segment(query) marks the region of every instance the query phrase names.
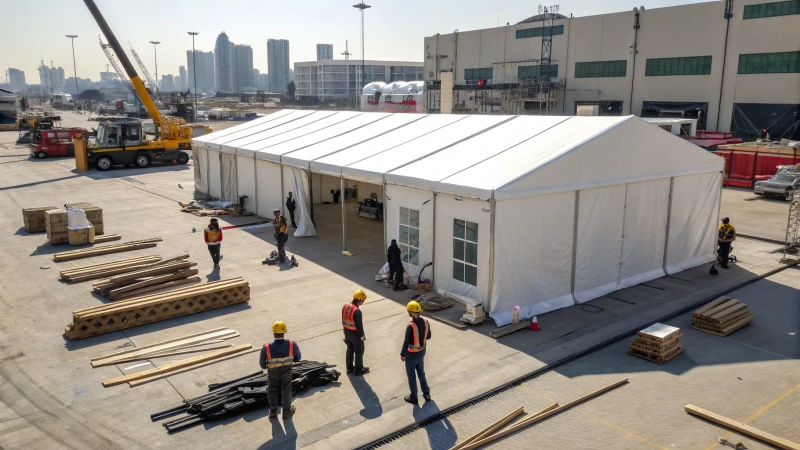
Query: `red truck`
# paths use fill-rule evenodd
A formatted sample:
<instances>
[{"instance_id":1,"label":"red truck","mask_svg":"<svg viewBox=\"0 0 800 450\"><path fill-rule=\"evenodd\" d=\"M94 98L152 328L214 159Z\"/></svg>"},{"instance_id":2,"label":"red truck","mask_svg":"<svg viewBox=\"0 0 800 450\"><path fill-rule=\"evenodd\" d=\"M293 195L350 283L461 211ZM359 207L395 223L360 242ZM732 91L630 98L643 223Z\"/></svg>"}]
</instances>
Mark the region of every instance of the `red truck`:
<instances>
[{"instance_id":1,"label":"red truck","mask_svg":"<svg viewBox=\"0 0 800 450\"><path fill-rule=\"evenodd\" d=\"M73 138L77 135L86 133L86 130L79 128L55 128L51 129L43 130L38 131L31 144L31 157L44 158L48 156L74 156L74 149Z\"/></svg>"}]
</instances>

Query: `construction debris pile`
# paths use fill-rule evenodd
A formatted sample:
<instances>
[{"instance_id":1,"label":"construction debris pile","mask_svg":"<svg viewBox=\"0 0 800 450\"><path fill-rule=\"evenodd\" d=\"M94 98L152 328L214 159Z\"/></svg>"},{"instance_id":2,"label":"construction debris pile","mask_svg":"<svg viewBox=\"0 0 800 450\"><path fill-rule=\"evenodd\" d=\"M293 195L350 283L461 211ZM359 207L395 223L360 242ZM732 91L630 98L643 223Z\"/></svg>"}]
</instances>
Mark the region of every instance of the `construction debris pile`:
<instances>
[{"instance_id":1,"label":"construction debris pile","mask_svg":"<svg viewBox=\"0 0 800 450\"><path fill-rule=\"evenodd\" d=\"M243 216L255 215L243 208L243 206L229 202L217 201L210 202L193 200L187 203L185 202L179 202L182 212L190 213L196 216L218 216L222 215Z\"/></svg>"},{"instance_id":2,"label":"construction debris pile","mask_svg":"<svg viewBox=\"0 0 800 450\"><path fill-rule=\"evenodd\" d=\"M158 242L163 240L160 238L151 238L149 239L139 240L116 244L112 244L103 246L97 246L86 248L55 253L53 259L55 262L59 262L121 252L136 250L140 249L156 247Z\"/></svg>"},{"instance_id":3,"label":"construction debris pile","mask_svg":"<svg viewBox=\"0 0 800 450\"><path fill-rule=\"evenodd\" d=\"M678 328L659 323L653 325L638 332L635 341L631 343L628 354L659 364L663 364L683 352L681 345L681 340L682 334Z\"/></svg>"},{"instance_id":4,"label":"construction debris pile","mask_svg":"<svg viewBox=\"0 0 800 450\"><path fill-rule=\"evenodd\" d=\"M752 322L754 317L745 304L739 301L726 296L722 296L706 305L692 314L692 328L720 336L726 336Z\"/></svg>"},{"instance_id":5,"label":"construction debris pile","mask_svg":"<svg viewBox=\"0 0 800 450\"><path fill-rule=\"evenodd\" d=\"M182 405L151 415L151 421L157 421L178 415L182 416L162 424L170 434L204 422L242 414L251 410L269 407L267 392L268 382L267 374L260 371L240 378L220 383L209 385L209 394L186 400ZM340 373L325 362L307 361L295 362L292 368L292 392L293 396L303 393L313 386L322 386L339 380Z\"/></svg>"},{"instance_id":6,"label":"construction debris pile","mask_svg":"<svg viewBox=\"0 0 800 450\"><path fill-rule=\"evenodd\" d=\"M44 211L44 216L45 228L48 240L51 245L57 245L69 243L68 228L68 214L66 209L53 209ZM94 235L104 235L103 212L101 208L95 207L87 203L70 204L70 207L81 208L84 212L87 219L94 229Z\"/></svg>"}]
</instances>

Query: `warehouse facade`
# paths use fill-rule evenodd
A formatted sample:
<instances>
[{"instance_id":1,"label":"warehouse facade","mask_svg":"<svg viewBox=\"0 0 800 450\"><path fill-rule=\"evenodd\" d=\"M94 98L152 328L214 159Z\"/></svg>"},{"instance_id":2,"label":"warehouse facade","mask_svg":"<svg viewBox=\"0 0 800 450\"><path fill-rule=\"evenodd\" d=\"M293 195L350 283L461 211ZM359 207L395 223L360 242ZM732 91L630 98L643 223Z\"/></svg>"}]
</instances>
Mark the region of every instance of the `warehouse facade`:
<instances>
[{"instance_id":1,"label":"warehouse facade","mask_svg":"<svg viewBox=\"0 0 800 450\"><path fill-rule=\"evenodd\" d=\"M374 82L419 81L423 80L423 66L422 62L365 60L363 63L365 75L362 77L362 60L335 60L330 60L299 62L294 63L295 72L296 94L302 96L313 96L318 97L322 100L338 98L358 97L366 84Z\"/></svg>"},{"instance_id":2,"label":"warehouse facade","mask_svg":"<svg viewBox=\"0 0 800 450\"><path fill-rule=\"evenodd\" d=\"M797 124L800 114L800 42L796 36L800 25L800 1L729 0L654 9L636 8L632 11L574 18L557 15L552 24L552 60L548 76L560 83L559 115L592 111L596 114L681 117L699 118L699 129L735 132L745 138L752 137L765 127L773 139L781 137L797 139L800 135ZM444 72L452 72L456 90L483 78L488 88L504 84L512 86L521 79L539 76L542 35L549 30L538 17L515 25L481 30L434 35L425 38L425 80L436 83ZM477 108L469 103L480 102L483 95L468 94L458 97L462 110L500 113L500 107ZM435 99L429 102L429 111L438 107Z\"/></svg>"}]
</instances>

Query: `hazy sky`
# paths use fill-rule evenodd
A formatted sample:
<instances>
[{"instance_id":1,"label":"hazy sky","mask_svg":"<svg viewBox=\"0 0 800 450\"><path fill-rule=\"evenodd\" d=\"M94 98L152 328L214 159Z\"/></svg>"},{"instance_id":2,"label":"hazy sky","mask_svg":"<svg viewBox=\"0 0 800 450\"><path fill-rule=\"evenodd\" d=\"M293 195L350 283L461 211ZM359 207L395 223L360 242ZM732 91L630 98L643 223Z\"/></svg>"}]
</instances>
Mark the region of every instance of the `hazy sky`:
<instances>
[{"instance_id":1,"label":"hazy sky","mask_svg":"<svg viewBox=\"0 0 800 450\"><path fill-rule=\"evenodd\" d=\"M360 58L360 15L352 6L357 0L276 1L272 0L94 0L126 51L130 41L151 73L155 75L152 41L158 41L158 73L178 75L178 65L186 65L186 50L191 48L191 40L186 31L197 31L196 48L205 51L213 50L217 35L224 30L233 43L250 45L253 49L254 68L267 71L267 38L281 38L290 40L291 63L316 59L316 43L333 43L336 58L340 59L347 39L354 58ZM0 28L0 79L4 80L6 70L11 67L25 71L27 84L39 84L37 68L41 59L64 68L67 77L73 76L72 53L67 33L80 35L75 41L78 77L99 80L99 72L105 71L107 61L98 43L99 29L82 0L2 0L3 19ZM436 34L493 27L508 22L515 23L537 13L537 2L518 0L407 0L399 1L371 0L365 14L366 58L408 61L423 61L423 37ZM655 0L651 2L612 0L564 0L560 5L561 14L583 16L628 10L640 4L652 8L697 2L692 0Z\"/></svg>"}]
</instances>

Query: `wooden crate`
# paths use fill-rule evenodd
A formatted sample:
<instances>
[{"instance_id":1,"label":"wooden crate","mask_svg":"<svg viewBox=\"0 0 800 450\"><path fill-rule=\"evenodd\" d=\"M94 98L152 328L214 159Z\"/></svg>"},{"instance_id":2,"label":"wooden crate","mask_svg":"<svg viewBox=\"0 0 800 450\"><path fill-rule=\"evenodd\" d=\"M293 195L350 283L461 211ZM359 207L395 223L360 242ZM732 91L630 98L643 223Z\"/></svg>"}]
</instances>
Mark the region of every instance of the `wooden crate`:
<instances>
[{"instance_id":1,"label":"wooden crate","mask_svg":"<svg viewBox=\"0 0 800 450\"><path fill-rule=\"evenodd\" d=\"M68 219L66 210L62 209L45 211L45 227L50 243L54 245L69 243L68 232ZM102 214L102 209L83 203L73 205L83 208L88 220L94 228L95 235L100 235L104 234L104 230Z\"/></svg>"},{"instance_id":2,"label":"wooden crate","mask_svg":"<svg viewBox=\"0 0 800 450\"><path fill-rule=\"evenodd\" d=\"M642 330L637 333L637 339L649 341L659 344L669 341L681 333L679 328L659 323L656 323Z\"/></svg>"},{"instance_id":3,"label":"wooden crate","mask_svg":"<svg viewBox=\"0 0 800 450\"><path fill-rule=\"evenodd\" d=\"M662 354L660 353L654 353L645 351L632 347L629 349L628 354L634 356L659 364L663 364L667 362L683 352L682 347L678 346L667 352Z\"/></svg>"},{"instance_id":4,"label":"wooden crate","mask_svg":"<svg viewBox=\"0 0 800 450\"><path fill-rule=\"evenodd\" d=\"M22 210L24 226L25 230L30 233L46 232L45 216L45 212L51 210L55 210L59 208L52 206L45 206L47 207L25 208Z\"/></svg>"},{"instance_id":5,"label":"wooden crate","mask_svg":"<svg viewBox=\"0 0 800 450\"><path fill-rule=\"evenodd\" d=\"M68 230L68 240L70 245L83 245L91 243L94 243L95 237L94 227L90 227L88 228L79 229L73 230Z\"/></svg>"},{"instance_id":6,"label":"wooden crate","mask_svg":"<svg viewBox=\"0 0 800 450\"><path fill-rule=\"evenodd\" d=\"M681 343L680 337L683 335L678 333L674 338L659 345L651 341L638 339L631 343L631 347L635 347L643 351L647 351L655 353L666 353L672 350L676 347L680 347Z\"/></svg>"}]
</instances>

